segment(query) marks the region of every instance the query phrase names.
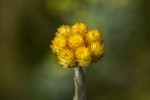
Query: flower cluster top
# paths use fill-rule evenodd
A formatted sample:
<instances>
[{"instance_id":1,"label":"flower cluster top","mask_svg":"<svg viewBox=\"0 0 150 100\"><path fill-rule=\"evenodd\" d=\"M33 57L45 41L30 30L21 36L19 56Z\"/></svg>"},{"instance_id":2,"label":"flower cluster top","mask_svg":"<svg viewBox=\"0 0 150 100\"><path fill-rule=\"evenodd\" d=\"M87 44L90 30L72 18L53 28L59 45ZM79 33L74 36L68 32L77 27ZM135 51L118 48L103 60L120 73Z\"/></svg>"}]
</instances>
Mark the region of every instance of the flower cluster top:
<instances>
[{"instance_id":1,"label":"flower cluster top","mask_svg":"<svg viewBox=\"0 0 150 100\"><path fill-rule=\"evenodd\" d=\"M56 33L51 45L50 44L50 49L51 47L53 54L54 52L58 59L58 61L61 65L62 68L77 67L86 67L93 63L94 62L96 62L103 56L104 52L103 38L101 32L95 29L93 30L88 30L86 25L82 23L75 23L74 25L70 26L66 25L60 26L60 27Z\"/></svg>"}]
</instances>

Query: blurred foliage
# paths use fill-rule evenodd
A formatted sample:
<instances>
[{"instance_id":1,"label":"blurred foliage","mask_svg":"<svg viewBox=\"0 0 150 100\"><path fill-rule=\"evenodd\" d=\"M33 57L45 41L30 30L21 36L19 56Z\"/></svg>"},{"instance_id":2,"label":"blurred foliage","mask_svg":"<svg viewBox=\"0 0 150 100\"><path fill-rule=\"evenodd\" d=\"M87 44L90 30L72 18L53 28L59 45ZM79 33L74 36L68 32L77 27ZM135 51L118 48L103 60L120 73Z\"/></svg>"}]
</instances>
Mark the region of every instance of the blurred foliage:
<instances>
[{"instance_id":1,"label":"blurred foliage","mask_svg":"<svg viewBox=\"0 0 150 100\"><path fill-rule=\"evenodd\" d=\"M72 24L76 22L83 22L87 24L90 29L97 28L101 30L104 36L104 43L106 47L106 52L102 60L88 68L87 73L87 88L89 100L150 100L150 60L149 62L150 56L150 29L149 31L150 23L150 0L1 0L0 3L0 70L0 99L3 100L71 100L74 93L73 73L73 69L62 69L60 68L56 58L50 51L49 46L50 42L53 37L55 32L60 25L65 24Z\"/></svg>"}]
</instances>

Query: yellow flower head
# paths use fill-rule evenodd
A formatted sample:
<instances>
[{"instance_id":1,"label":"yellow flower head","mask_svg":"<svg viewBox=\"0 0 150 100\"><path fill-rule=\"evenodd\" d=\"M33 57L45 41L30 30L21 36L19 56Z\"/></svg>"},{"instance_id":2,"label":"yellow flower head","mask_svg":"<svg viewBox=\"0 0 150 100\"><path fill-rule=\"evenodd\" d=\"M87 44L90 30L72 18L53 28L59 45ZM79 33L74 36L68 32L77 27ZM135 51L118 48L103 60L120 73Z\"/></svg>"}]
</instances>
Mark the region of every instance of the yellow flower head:
<instances>
[{"instance_id":1,"label":"yellow flower head","mask_svg":"<svg viewBox=\"0 0 150 100\"><path fill-rule=\"evenodd\" d=\"M90 53L91 55L91 53L89 48L84 46L80 46L82 47L77 48L75 52L75 55L77 59L83 59L81 60L86 59L90 59L91 57Z\"/></svg>"},{"instance_id":2,"label":"yellow flower head","mask_svg":"<svg viewBox=\"0 0 150 100\"><path fill-rule=\"evenodd\" d=\"M97 58L101 58L101 57L104 53L104 45L100 43L98 42L100 41L95 41L97 42L92 42L89 48L90 48L91 52L93 57L97 59ZM93 60L95 60L94 58Z\"/></svg>"},{"instance_id":3,"label":"yellow flower head","mask_svg":"<svg viewBox=\"0 0 150 100\"><path fill-rule=\"evenodd\" d=\"M68 38L68 44L70 48L75 48L84 44L84 39L81 35L77 34L71 34Z\"/></svg>"},{"instance_id":4,"label":"yellow flower head","mask_svg":"<svg viewBox=\"0 0 150 100\"><path fill-rule=\"evenodd\" d=\"M61 49L57 56L58 59L60 64L62 65L62 68L73 67L75 65L75 61L73 51L72 51L68 49Z\"/></svg>"},{"instance_id":5,"label":"yellow flower head","mask_svg":"<svg viewBox=\"0 0 150 100\"><path fill-rule=\"evenodd\" d=\"M62 35L66 35L64 36L68 35L69 32L70 34L71 28L71 27L67 25L62 25L64 26L59 26L61 27L57 29L58 31L57 33L56 31L56 36Z\"/></svg>"},{"instance_id":6,"label":"yellow flower head","mask_svg":"<svg viewBox=\"0 0 150 100\"><path fill-rule=\"evenodd\" d=\"M52 42L52 45L50 45L51 48L54 53L58 53L62 47L63 48L66 47L67 43L67 41L66 37L62 36L57 36L57 38L56 36Z\"/></svg>"},{"instance_id":7,"label":"yellow flower head","mask_svg":"<svg viewBox=\"0 0 150 100\"><path fill-rule=\"evenodd\" d=\"M81 23L77 23L73 25L72 28L72 32L75 33L79 34L84 36L87 31L87 26L85 24Z\"/></svg>"},{"instance_id":8,"label":"yellow flower head","mask_svg":"<svg viewBox=\"0 0 150 100\"><path fill-rule=\"evenodd\" d=\"M89 42L90 44L90 42L94 42L98 40L102 39L101 33L97 30L93 30L89 31L86 35L86 39L88 43Z\"/></svg>"},{"instance_id":9,"label":"yellow flower head","mask_svg":"<svg viewBox=\"0 0 150 100\"><path fill-rule=\"evenodd\" d=\"M78 66L85 67L87 67L91 62L91 52L89 48L84 46L80 46L82 47L77 48L75 52L76 59L78 63Z\"/></svg>"},{"instance_id":10,"label":"yellow flower head","mask_svg":"<svg viewBox=\"0 0 150 100\"><path fill-rule=\"evenodd\" d=\"M67 26L69 25L64 25L59 28L58 27L58 32L56 32L56 34L52 43L50 46L50 49L51 47L53 54L54 52L58 59L58 62L61 64L62 68L67 68L80 66L78 67L86 67L93 63L94 62L98 61L102 56L104 53L104 46L102 42L103 42L102 34L97 30L88 30L86 25L82 23L77 23L73 25L71 26L73 27Z\"/></svg>"}]
</instances>

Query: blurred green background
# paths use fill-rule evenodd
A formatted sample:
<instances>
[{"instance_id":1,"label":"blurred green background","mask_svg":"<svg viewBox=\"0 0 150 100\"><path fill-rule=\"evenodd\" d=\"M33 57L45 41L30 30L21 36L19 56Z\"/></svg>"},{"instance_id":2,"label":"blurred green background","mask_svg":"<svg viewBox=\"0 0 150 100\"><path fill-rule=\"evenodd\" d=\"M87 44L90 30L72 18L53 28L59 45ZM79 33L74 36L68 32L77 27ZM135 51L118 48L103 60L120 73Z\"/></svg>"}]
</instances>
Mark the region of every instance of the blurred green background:
<instances>
[{"instance_id":1,"label":"blurred green background","mask_svg":"<svg viewBox=\"0 0 150 100\"><path fill-rule=\"evenodd\" d=\"M73 73L73 69L64 69L60 68L56 58L51 52L49 46L54 36L54 34L58 27L64 24L72 25L76 22L84 22L91 29L95 28L101 30L104 37L104 43L106 47L106 52L103 58L97 63L91 65L87 70L87 91L89 100L150 100L150 0L1 0L0 3L0 100L72 100L74 92Z\"/></svg>"}]
</instances>

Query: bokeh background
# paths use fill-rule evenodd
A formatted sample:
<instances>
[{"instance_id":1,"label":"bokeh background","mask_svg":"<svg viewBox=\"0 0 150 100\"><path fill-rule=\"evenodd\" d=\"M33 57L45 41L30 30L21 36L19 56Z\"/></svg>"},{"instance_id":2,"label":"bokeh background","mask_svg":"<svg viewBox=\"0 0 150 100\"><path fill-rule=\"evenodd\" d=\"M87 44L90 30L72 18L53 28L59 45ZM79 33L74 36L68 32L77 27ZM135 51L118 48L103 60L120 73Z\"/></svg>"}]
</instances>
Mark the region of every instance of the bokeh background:
<instances>
[{"instance_id":1,"label":"bokeh background","mask_svg":"<svg viewBox=\"0 0 150 100\"><path fill-rule=\"evenodd\" d=\"M104 37L104 43L106 47L106 52L103 58L97 63L91 65L87 70L87 86L88 100L150 100L150 0L1 0L0 3L0 100L72 100L74 92L73 73L73 69L61 69L55 56L51 52L49 46L54 36L54 34L58 27L64 24L72 25L76 22L84 22L91 29L95 28L101 30Z\"/></svg>"}]
</instances>

